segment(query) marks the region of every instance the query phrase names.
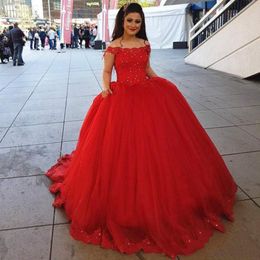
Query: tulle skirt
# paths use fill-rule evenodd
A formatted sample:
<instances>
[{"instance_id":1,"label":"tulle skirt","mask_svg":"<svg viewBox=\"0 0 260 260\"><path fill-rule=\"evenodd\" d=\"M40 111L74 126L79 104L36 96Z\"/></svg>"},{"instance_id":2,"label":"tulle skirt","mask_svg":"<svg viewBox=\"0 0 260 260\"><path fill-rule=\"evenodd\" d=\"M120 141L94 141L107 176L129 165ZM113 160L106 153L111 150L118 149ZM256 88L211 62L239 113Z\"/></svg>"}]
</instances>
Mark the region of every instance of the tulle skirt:
<instances>
[{"instance_id":1,"label":"tulle skirt","mask_svg":"<svg viewBox=\"0 0 260 260\"><path fill-rule=\"evenodd\" d=\"M175 85L163 78L155 77L138 83L134 85L126 85L116 82L111 83L113 94L103 98L100 94L96 96L87 114L82 126L76 148L72 154L63 156L46 174L53 182L49 190L57 195L54 202L54 207L64 207L67 216L71 223L70 232L73 237L86 243L96 244L130 254L138 251L163 253L173 258L178 254L189 254L204 246L215 229L224 232L224 227L221 222L222 216L232 221L233 217L232 209L237 188L224 162L216 148L192 111L185 99Z\"/></svg>"}]
</instances>

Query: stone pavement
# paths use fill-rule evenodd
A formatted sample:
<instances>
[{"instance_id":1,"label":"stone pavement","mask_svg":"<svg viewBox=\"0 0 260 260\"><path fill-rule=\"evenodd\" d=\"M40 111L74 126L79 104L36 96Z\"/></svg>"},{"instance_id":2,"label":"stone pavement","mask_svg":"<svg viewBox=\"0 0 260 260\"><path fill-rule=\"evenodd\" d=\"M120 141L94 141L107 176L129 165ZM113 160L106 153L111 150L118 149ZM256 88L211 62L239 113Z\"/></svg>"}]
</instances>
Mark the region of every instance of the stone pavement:
<instances>
[{"instance_id":1,"label":"stone pavement","mask_svg":"<svg viewBox=\"0 0 260 260\"><path fill-rule=\"evenodd\" d=\"M24 59L27 64L23 67L13 67L11 62L6 65L0 64L0 220L0 260L36 260L40 259L65 260L100 260L107 259L116 260L131 259L154 260L169 259L161 255L140 253L129 256L95 246L84 244L71 239L68 232L68 223L62 211L53 209L51 205L53 198L48 189L49 181L43 174L56 160L61 154L70 152L75 145L82 121L95 95L100 92L102 64L102 51L84 50L69 50L64 53L49 50L39 51L25 50ZM185 50L153 50L152 55L152 65L159 75L174 82L187 99L200 121L216 145L239 186L239 190L235 207L235 223L226 223L227 234L222 234L216 232L203 249L190 256L178 256L178 260L253 260L260 259L260 83L246 81L221 73L207 70L184 64Z\"/></svg>"}]
</instances>

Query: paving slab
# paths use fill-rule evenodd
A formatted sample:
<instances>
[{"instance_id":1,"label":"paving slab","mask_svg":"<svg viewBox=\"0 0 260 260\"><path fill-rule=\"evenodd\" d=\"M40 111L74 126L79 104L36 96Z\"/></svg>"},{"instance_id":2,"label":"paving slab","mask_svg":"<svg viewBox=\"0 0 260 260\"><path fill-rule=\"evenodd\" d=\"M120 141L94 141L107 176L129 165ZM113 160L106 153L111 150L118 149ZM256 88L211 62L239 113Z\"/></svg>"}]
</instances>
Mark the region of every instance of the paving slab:
<instances>
[{"instance_id":1,"label":"paving slab","mask_svg":"<svg viewBox=\"0 0 260 260\"><path fill-rule=\"evenodd\" d=\"M52 224L53 218L53 209L51 204L53 199L52 196L48 190L50 183L46 176L32 176L30 177L20 178L0 179L0 188L1 208L5 210L0 210L0 230L5 229L25 227L40 225Z\"/></svg>"},{"instance_id":2,"label":"paving slab","mask_svg":"<svg viewBox=\"0 0 260 260\"><path fill-rule=\"evenodd\" d=\"M258 152L254 152L239 154L224 156L223 158L230 171L234 177L237 184L252 198L260 197L260 151Z\"/></svg>"},{"instance_id":3,"label":"paving slab","mask_svg":"<svg viewBox=\"0 0 260 260\"><path fill-rule=\"evenodd\" d=\"M191 98L190 97L186 97L186 101L187 101L194 112L199 111L204 111L209 109L207 108L204 106L203 106ZM182 92L181 89L180 91Z\"/></svg>"},{"instance_id":4,"label":"paving slab","mask_svg":"<svg viewBox=\"0 0 260 260\"><path fill-rule=\"evenodd\" d=\"M215 88L210 88L207 86L203 87L199 86L197 86L193 84L190 87L189 85L184 83L182 86L182 93L183 93L188 96L193 97L198 97L196 98L205 97L210 96L208 97L214 96L218 96L220 95L218 90Z\"/></svg>"},{"instance_id":5,"label":"paving slab","mask_svg":"<svg viewBox=\"0 0 260 260\"><path fill-rule=\"evenodd\" d=\"M33 84L33 86L37 85L40 79L41 78L37 79L39 78L35 79L32 79L24 77L24 78L22 77L20 78L18 80L18 78L12 81L12 83L17 84L17 85L22 84L28 86L32 86Z\"/></svg>"},{"instance_id":6,"label":"paving slab","mask_svg":"<svg viewBox=\"0 0 260 260\"><path fill-rule=\"evenodd\" d=\"M54 110L56 109L60 110L61 109L65 109L65 98L48 98L41 100L42 99L33 100L29 100L25 105L23 109L23 111L27 111L28 110L32 111L36 111L36 113L40 110L49 110L50 108Z\"/></svg>"},{"instance_id":7,"label":"paving slab","mask_svg":"<svg viewBox=\"0 0 260 260\"><path fill-rule=\"evenodd\" d=\"M243 191L239 186L236 194L236 201L248 200L252 199L244 192Z\"/></svg>"},{"instance_id":8,"label":"paving slab","mask_svg":"<svg viewBox=\"0 0 260 260\"><path fill-rule=\"evenodd\" d=\"M43 92L41 92L35 91L30 98L30 100L40 99L40 100L44 99L48 99L52 98L50 99L62 98L66 98L67 92L66 94L66 89L60 91L60 90L48 92L47 91Z\"/></svg>"},{"instance_id":9,"label":"paving slab","mask_svg":"<svg viewBox=\"0 0 260 260\"><path fill-rule=\"evenodd\" d=\"M37 88L35 88L34 93L36 93L38 94L47 92L51 94L49 95L52 96L52 93L55 92L65 92L66 94L68 85L67 83L61 84L47 84L43 82L42 84L37 86Z\"/></svg>"},{"instance_id":10,"label":"paving slab","mask_svg":"<svg viewBox=\"0 0 260 260\"><path fill-rule=\"evenodd\" d=\"M94 79L94 77L91 69L86 69L83 71L74 71L69 73L70 80L71 79L76 79L78 80L83 79L84 82L85 79L90 79L87 81L91 81L89 80ZM81 67L83 66L79 64L79 67ZM82 81L80 82L81 84L82 82ZM73 68L72 66L71 68Z\"/></svg>"},{"instance_id":11,"label":"paving slab","mask_svg":"<svg viewBox=\"0 0 260 260\"><path fill-rule=\"evenodd\" d=\"M79 134L83 121L81 120L77 121L69 121L65 122L64 131L63 140L61 141L77 141L78 139Z\"/></svg>"},{"instance_id":12,"label":"paving slab","mask_svg":"<svg viewBox=\"0 0 260 260\"><path fill-rule=\"evenodd\" d=\"M230 122L226 120L222 117L213 112L213 111L208 110L206 111L197 111L196 114L197 117L200 122L204 128L212 128L228 126L233 126L233 123Z\"/></svg>"},{"instance_id":13,"label":"paving slab","mask_svg":"<svg viewBox=\"0 0 260 260\"><path fill-rule=\"evenodd\" d=\"M38 81L26 82L20 82L12 81L12 82L8 84L8 88L25 88L32 87L36 87L38 83Z\"/></svg>"},{"instance_id":14,"label":"paving slab","mask_svg":"<svg viewBox=\"0 0 260 260\"><path fill-rule=\"evenodd\" d=\"M260 150L260 140L254 137L238 127L225 127L221 128L216 128L206 129L207 132L212 140L215 144L218 149L218 150L222 155L226 154L239 153L253 151Z\"/></svg>"},{"instance_id":15,"label":"paving slab","mask_svg":"<svg viewBox=\"0 0 260 260\"><path fill-rule=\"evenodd\" d=\"M87 113L89 108L93 102L94 98L94 96L83 96L79 97L72 97L67 99L66 115L65 120L65 121L69 121L82 120L84 119Z\"/></svg>"},{"instance_id":16,"label":"paving slab","mask_svg":"<svg viewBox=\"0 0 260 260\"><path fill-rule=\"evenodd\" d=\"M255 124L260 123L260 106L252 106L250 107L228 108L224 109L214 109L214 112L234 124L238 125L251 124Z\"/></svg>"},{"instance_id":17,"label":"paving slab","mask_svg":"<svg viewBox=\"0 0 260 260\"><path fill-rule=\"evenodd\" d=\"M20 102L24 102L29 98L30 94L7 94L3 95L0 95L0 102L3 103L15 102L16 103Z\"/></svg>"},{"instance_id":18,"label":"paving slab","mask_svg":"<svg viewBox=\"0 0 260 260\"><path fill-rule=\"evenodd\" d=\"M2 139L5 134L7 130L7 128L0 128L0 141Z\"/></svg>"},{"instance_id":19,"label":"paving slab","mask_svg":"<svg viewBox=\"0 0 260 260\"><path fill-rule=\"evenodd\" d=\"M37 112L32 110L28 111L23 111L19 113L13 124L13 126L22 126L31 125L44 124L55 123L59 123L63 122L64 118L64 110L62 109L51 109L51 107L48 108L50 109L38 110Z\"/></svg>"},{"instance_id":20,"label":"paving slab","mask_svg":"<svg viewBox=\"0 0 260 260\"><path fill-rule=\"evenodd\" d=\"M45 81L47 80L43 79L37 86L36 92L37 91L43 89L53 90L55 91L60 89L61 88L67 89L68 82L66 81L68 80L55 80L53 83L52 80Z\"/></svg>"},{"instance_id":21,"label":"paving slab","mask_svg":"<svg viewBox=\"0 0 260 260\"><path fill-rule=\"evenodd\" d=\"M247 260L260 259L260 241L259 237L260 215L260 208L255 205L252 201L240 201L235 204L235 219L234 223L226 222L225 220L226 231L225 235L219 232L214 232L214 234L204 248L189 256L180 256L180 260L222 260L230 260L243 259Z\"/></svg>"},{"instance_id":22,"label":"paving slab","mask_svg":"<svg viewBox=\"0 0 260 260\"><path fill-rule=\"evenodd\" d=\"M0 260L25 260L34 259L49 260L49 253L51 241L51 233L52 229L51 225L46 227L36 227L32 228L16 229L4 231L0 231Z\"/></svg>"},{"instance_id":23,"label":"paving slab","mask_svg":"<svg viewBox=\"0 0 260 260\"><path fill-rule=\"evenodd\" d=\"M100 86L104 85L103 84L102 75L102 68L98 68L94 70L93 71L93 72L95 76L95 77L97 80ZM112 80L114 80L113 74L112 76Z\"/></svg>"},{"instance_id":24,"label":"paving slab","mask_svg":"<svg viewBox=\"0 0 260 260\"><path fill-rule=\"evenodd\" d=\"M0 114L3 113L11 113L13 112L17 114L21 109L24 106L25 102L25 101L12 102L11 100L10 102L3 100L1 100L0 105Z\"/></svg>"},{"instance_id":25,"label":"paving slab","mask_svg":"<svg viewBox=\"0 0 260 260\"><path fill-rule=\"evenodd\" d=\"M101 90L97 81L95 81L93 82L88 84L84 82L84 85L78 84L69 84L68 91L68 96L69 98L74 97L79 97L91 95L91 96L99 94L101 91Z\"/></svg>"},{"instance_id":26,"label":"paving slab","mask_svg":"<svg viewBox=\"0 0 260 260\"><path fill-rule=\"evenodd\" d=\"M15 95L20 94L30 95L34 89L36 87L32 86L29 86L31 87L26 87L22 88L16 87L17 88L6 87L4 90L0 91L0 98L1 98L3 94L6 98L8 94L10 96L13 97L14 93Z\"/></svg>"},{"instance_id":27,"label":"paving slab","mask_svg":"<svg viewBox=\"0 0 260 260\"><path fill-rule=\"evenodd\" d=\"M17 113L11 112L7 112L5 113L0 113L0 127L3 128L10 127L12 123L17 115Z\"/></svg>"},{"instance_id":28,"label":"paving slab","mask_svg":"<svg viewBox=\"0 0 260 260\"><path fill-rule=\"evenodd\" d=\"M61 141L63 123L54 123L52 124L33 125L27 126L11 127L4 138L0 144L0 147L9 147L26 145L43 144L59 142Z\"/></svg>"},{"instance_id":29,"label":"paving slab","mask_svg":"<svg viewBox=\"0 0 260 260\"><path fill-rule=\"evenodd\" d=\"M43 174L56 162L56 160L60 155L60 147L61 147L60 143L53 143L55 144L33 145L23 146L11 148L0 148L0 178L7 178L23 176L27 176Z\"/></svg>"},{"instance_id":30,"label":"paving slab","mask_svg":"<svg viewBox=\"0 0 260 260\"><path fill-rule=\"evenodd\" d=\"M62 145L62 154L69 154L74 150L75 150L77 143L76 141L69 141L67 142L63 142Z\"/></svg>"},{"instance_id":31,"label":"paving slab","mask_svg":"<svg viewBox=\"0 0 260 260\"><path fill-rule=\"evenodd\" d=\"M260 139L260 124L255 124L253 125L247 125L241 126L239 127L253 136L259 139Z\"/></svg>"},{"instance_id":32,"label":"paving slab","mask_svg":"<svg viewBox=\"0 0 260 260\"><path fill-rule=\"evenodd\" d=\"M55 214L54 223L57 224L68 224L69 222L69 220L68 220L64 210L61 208L56 208L55 210Z\"/></svg>"},{"instance_id":33,"label":"paving slab","mask_svg":"<svg viewBox=\"0 0 260 260\"><path fill-rule=\"evenodd\" d=\"M66 73L65 71L64 76L63 78L44 78L39 82L38 86L40 86L44 84L45 85L64 85L68 83L68 75L67 77L68 72Z\"/></svg>"},{"instance_id":34,"label":"paving slab","mask_svg":"<svg viewBox=\"0 0 260 260\"><path fill-rule=\"evenodd\" d=\"M65 79L67 80L66 76L68 75L64 74L64 72L55 72L55 73L51 71L48 71L42 78L43 83L46 80L59 80L63 81Z\"/></svg>"},{"instance_id":35,"label":"paving slab","mask_svg":"<svg viewBox=\"0 0 260 260\"><path fill-rule=\"evenodd\" d=\"M236 83L230 83L230 79L228 83L223 86L212 86L218 93L220 95L232 95L241 94L246 95L250 92L251 94L255 94L254 93L259 95L260 91L260 88L258 88L253 84L247 85L244 79L239 85L236 81ZM207 96L207 91L205 93Z\"/></svg>"},{"instance_id":36,"label":"paving slab","mask_svg":"<svg viewBox=\"0 0 260 260\"><path fill-rule=\"evenodd\" d=\"M253 199L253 200L257 205L260 209L260 198L255 198L257 199Z\"/></svg>"},{"instance_id":37,"label":"paving slab","mask_svg":"<svg viewBox=\"0 0 260 260\"><path fill-rule=\"evenodd\" d=\"M260 104L260 94L248 94L246 95L232 95L224 96L224 95L216 97L214 96L206 97L202 96L198 97L194 96L194 99L203 105L204 105L209 108L213 109L218 108L233 108L247 106L259 106Z\"/></svg>"}]
</instances>

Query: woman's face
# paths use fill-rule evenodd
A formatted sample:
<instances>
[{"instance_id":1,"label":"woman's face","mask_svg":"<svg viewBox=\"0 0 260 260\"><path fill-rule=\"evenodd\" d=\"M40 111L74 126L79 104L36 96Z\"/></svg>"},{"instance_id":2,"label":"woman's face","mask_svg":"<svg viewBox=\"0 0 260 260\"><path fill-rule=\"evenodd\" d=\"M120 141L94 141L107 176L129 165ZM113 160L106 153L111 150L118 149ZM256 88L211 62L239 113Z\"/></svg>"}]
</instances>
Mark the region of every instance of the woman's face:
<instances>
[{"instance_id":1,"label":"woman's face","mask_svg":"<svg viewBox=\"0 0 260 260\"><path fill-rule=\"evenodd\" d=\"M134 13L129 13L129 14L125 16L123 25L124 31L124 33L126 33L131 36L135 35L140 31L142 20L140 14L136 12L132 12Z\"/></svg>"}]
</instances>

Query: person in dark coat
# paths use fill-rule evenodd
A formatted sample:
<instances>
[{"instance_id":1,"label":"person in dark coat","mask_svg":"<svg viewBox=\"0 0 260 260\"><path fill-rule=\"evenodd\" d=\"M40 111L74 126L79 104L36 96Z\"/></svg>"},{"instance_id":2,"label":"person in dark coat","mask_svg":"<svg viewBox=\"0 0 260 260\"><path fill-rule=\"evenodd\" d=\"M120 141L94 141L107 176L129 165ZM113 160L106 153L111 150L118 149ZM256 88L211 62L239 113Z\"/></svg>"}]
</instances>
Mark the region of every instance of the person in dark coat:
<instances>
[{"instance_id":1,"label":"person in dark coat","mask_svg":"<svg viewBox=\"0 0 260 260\"><path fill-rule=\"evenodd\" d=\"M13 42L14 49L13 64L14 66L18 65L19 66L23 66L24 64L22 57L23 47L25 43L25 39L24 41L25 35L22 30L18 27L18 23L14 23L14 27L10 32L11 38Z\"/></svg>"},{"instance_id":2,"label":"person in dark coat","mask_svg":"<svg viewBox=\"0 0 260 260\"><path fill-rule=\"evenodd\" d=\"M80 25L79 32L79 40L80 48L82 48L82 44L84 35L84 29L83 25Z\"/></svg>"},{"instance_id":3,"label":"person in dark coat","mask_svg":"<svg viewBox=\"0 0 260 260\"><path fill-rule=\"evenodd\" d=\"M14 48L12 40L10 33L10 32L13 28L13 27L11 24L8 28L8 33L7 31L6 35L8 39L8 47L10 48L11 54L11 58L13 59L14 52Z\"/></svg>"},{"instance_id":4,"label":"person in dark coat","mask_svg":"<svg viewBox=\"0 0 260 260\"><path fill-rule=\"evenodd\" d=\"M75 24L73 30L73 48L78 48L79 46L79 39L80 35L78 26Z\"/></svg>"},{"instance_id":5,"label":"person in dark coat","mask_svg":"<svg viewBox=\"0 0 260 260\"><path fill-rule=\"evenodd\" d=\"M89 44L90 42L90 31L88 26L85 26L83 36L85 38L83 38L85 41L85 48L90 48Z\"/></svg>"},{"instance_id":6,"label":"person in dark coat","mask_svg":"<svg viewBox=\"0 0 260 260\"><path fill-rule=\"evenodd\" d=\"M45 30L42 28L40 28L40 32L39 33L41 43L41 47L43 50L45 46L46 34Z\"/></svg>"},{"instance_id":7,"label":"person in dark coat","mask_svg":"<svg viewBox=\"0 0 260 260\"><path fill-rule=\"evenodd\" d=\"M6 37L4 32L0 34L0 59L2 64L6 64L9 60L9 56L11 55L10 48L8 46L8 38ZM9 52L8 54L8 50L9 48Z\"/></svg>"}]
</instances>

